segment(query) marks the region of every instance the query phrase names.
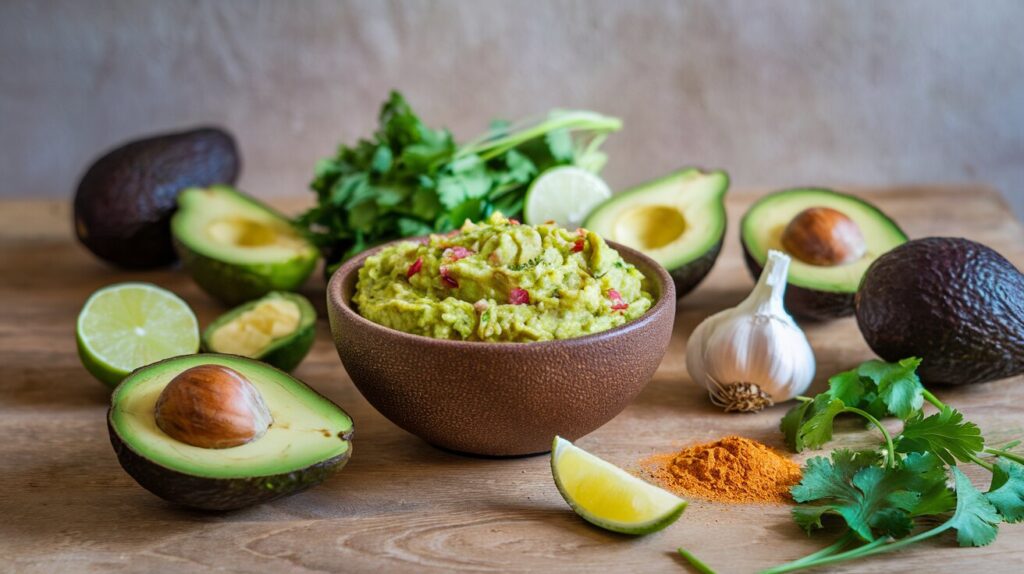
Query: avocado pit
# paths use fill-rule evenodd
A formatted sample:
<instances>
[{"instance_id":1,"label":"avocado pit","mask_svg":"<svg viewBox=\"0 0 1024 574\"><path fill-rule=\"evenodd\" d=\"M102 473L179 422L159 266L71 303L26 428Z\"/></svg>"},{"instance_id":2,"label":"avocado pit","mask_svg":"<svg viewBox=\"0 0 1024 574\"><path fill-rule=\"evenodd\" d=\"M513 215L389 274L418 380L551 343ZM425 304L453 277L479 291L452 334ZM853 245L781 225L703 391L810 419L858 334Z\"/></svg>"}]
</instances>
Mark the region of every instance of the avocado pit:
<instances>
[{"instance_id":1,"label":"avocado pit","mask_svg":"<svg viewBox=\"0 0 1024 574\"><path fill-rule=\"evenodd\" d=\"M157 426L171 438L199 448L220 449L240 446L262 437L273 422L271 414L260 393L250 381L233 369L221 365L207 364L186 369L173 378L160 394L155 407L155 418Z\"/></svg>"},{"instance_id":2,"label":"avocado pit","mask_svg":"<svg viewBox=\"0 0 1024 574\"><path fill-rule=\"evenodd\" d=\"M849 264L862 258L867 250L865 239L859 227L850 217L835 209L827 207L811 207L800 212L788 224L782 234L781 241L783 248L789 253L805 263L817 266L835 266Z\"/></svg>"}]
</instances>

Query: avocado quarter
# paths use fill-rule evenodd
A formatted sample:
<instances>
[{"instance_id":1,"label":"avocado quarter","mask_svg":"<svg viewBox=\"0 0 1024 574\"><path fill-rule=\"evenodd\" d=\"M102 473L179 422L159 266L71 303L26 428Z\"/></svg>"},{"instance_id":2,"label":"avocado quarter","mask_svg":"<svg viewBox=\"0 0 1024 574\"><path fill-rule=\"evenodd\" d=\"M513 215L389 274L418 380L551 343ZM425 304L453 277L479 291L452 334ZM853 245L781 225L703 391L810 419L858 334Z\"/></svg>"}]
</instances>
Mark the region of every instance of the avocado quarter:
<instances>
[{"instance_id":1,"label":"avocado quarter","mask_svg":"<svg viewBox=\"0 0 1024 574\"><path fill-rule=\"evenodd\" d=\"M856 314L859 327L871 349L888 362L912 356L920 357L923 361L917 371L922 382L936 384L973 384L1024 374L1024 275L999 253L982 244L962 238L933 237L909 241L877 259L866 272L856 298Z\"/></svg>"},{"instance_id":2,"label":"avocado quarter","mask_svg":"<svg viewBox=\"0 0 1024 574\"><path fill-rule=\"evenodd\" d=\"M642 251L667 269L675 285L677 297L681 297L693 290L709 273L720 253L727 225L724 198L729 185L728 175L723 171L703 171L693 167L679 170L659 179L622 191L596 207L584 222L584 226L605 238Z\"/></svg>"},{"instance_id":3,"label":"avocado quarter","mask_svg":"<svg viewBox=\"0 0 1024 574\"><path fill-rule=\"evenodd\" d=\"M236 354L262 361L286 372L291 372L306 356L314 343L316 312L309 300L300 294L285 292L272 292L262 298L245 303L225 313L213 321L202 334L201 341L203 350L208 352Z\"/></svg>"},{"instance_id":4,"label":"avocado quarter","mask_svg":"<svg viewBox=\"0 0 1024 574\"><path fill-rule=\"evenodd\" d=\"M351 455L352 421L345 411L300 381L266 364L243 357L213 354L200 354L172 358L143 367L128 375L114 391L108 413L108 428L111 442L121 465L139 484L159 497L174 503L207 510L230 510L265 502L296 493L318 484L343 467ZM257 388L269 408L273 421L265 434L249 443L230 448L216 449L196 447L173 439L157 426L155 411L158 397L171 380L183 371L202 365L220 365L237 371Z\"/></svg>"},{"instance_id":5,"label":"avocado quarter","mask_svg":"<svg viewBox=\"0 0 1024 574\"><path fill-rule=\"evenodd\" d=\"M759 199L747 210L740 223L740 237L748 270L755 280L759 277L770 250L779 250L794 255L783 246L783 235L788 225L806 209L827 208L843 214L857 226L863 239L864 252L854 261L833 266L812 264L793 255L787 281L785 304L788 311L797 317L821 320L843 317L854 314L854 297L865 271L881 255L907 241L907 236L896 223L875 206L857 197L822 188L797 188L774 192Z\"/></svg>"},{"instance_id":6,"label":"avocado quarter","mask_svg":"<svg viewBox=\"0 0 1024 574\"><path fill-rule=\"evenodd\" d=\"M73 203L74 230L79 241L96 256L120 267L135 269L153 268L169 264L177 258L171 241L170 219L177 206L177 196L184 188L236 182L242 161L233 137L219 128L202 127L180 132L161 134L126 143L104 154L89 167L78 184Z\"/></svg>"},{"instance_id":7,"label":"avocado quarter","mask_svg":"<svg viewBox=\"0 0 1024 574\"><path fill-rule=\"evenodd\" d=\"M228 305L234 305L261 297L272 291L292 291L302 286L317 264L319 253L307 237L284 216L256 199L228 186L218 185L205 188L191 188L182 192L178 199L179 209L170 221L175 247L185 267L197 284L207 293Z\"/></svg>"}]
</instances>

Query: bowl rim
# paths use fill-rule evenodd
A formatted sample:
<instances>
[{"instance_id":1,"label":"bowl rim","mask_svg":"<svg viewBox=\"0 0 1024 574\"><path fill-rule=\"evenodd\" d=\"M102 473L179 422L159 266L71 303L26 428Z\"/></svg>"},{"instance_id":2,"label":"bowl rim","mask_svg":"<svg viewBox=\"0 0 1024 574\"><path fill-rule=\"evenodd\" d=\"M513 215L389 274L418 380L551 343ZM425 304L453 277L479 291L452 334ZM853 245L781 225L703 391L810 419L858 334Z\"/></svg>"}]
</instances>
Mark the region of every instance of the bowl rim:
<instances>
[{"instance_id":1,"label":"bowl rim","mask_svg":"<svg viewBox=\"0 0 1024 574\"><path fill-rule=\"evenodd\" d=\"M676 300L674 284L667 270L662 265L640 251L612 241L605 241L631 263L638 261L654 271L654 277L644 277L658 283L660 295L653 305L640 317L614 328L577 337L539 341L513 342L498 342L440 339L404 332L372 321L364 317L345 301L342 292L342 284L348 275L358 272L369 257L390 246L404 242L426 241L430 236L419 236L393 240L371 248L347 260L332 274L327 287L328 310L339 312L348 319L367 328L379 330L387 336L417 344L429 344L454 349L462 349L478 351L540 349L553 347L580 346L626 334L653 322L666 312L674 317Z\"/></svg>"}]
</instances>

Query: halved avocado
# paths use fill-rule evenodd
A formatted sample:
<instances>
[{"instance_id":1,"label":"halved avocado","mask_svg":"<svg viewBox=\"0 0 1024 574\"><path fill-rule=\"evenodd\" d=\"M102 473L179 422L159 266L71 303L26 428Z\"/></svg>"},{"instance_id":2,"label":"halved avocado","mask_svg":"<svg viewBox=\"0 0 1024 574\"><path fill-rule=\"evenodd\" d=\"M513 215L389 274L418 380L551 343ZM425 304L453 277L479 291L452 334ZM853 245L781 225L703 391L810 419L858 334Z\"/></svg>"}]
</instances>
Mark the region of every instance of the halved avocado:
<instances>
[{"instance_id":1,"label":"halved avocado","mask_svg":"<svg viewBox=\"0 0 1024 574\"><path fill-rule=\"evenodd\" d=\"M780 191L763 197L753 204L741 221L741 240L748 269L755 279L759 276L770 249L783 251L793 256L788 277L785 304L790 313L804 318L827 319L849 316L854 313L854 296L866 270L879 256L907 241L907 237L897 224L875 206L854 196L820 188L800 188ZM805 255L794 253L793 245L785 246L784 236L798 216L822 212L825 216L816 222L820 225L815 230L824 233L838 221L852 228L859 249L845 260L830 265Z\"/></svg>"},{"instance_id":2,"label":"halved avocado","mask_svg":"<svg viewBox=\"0 0 1024 574\"><path fill-rule=\"evenodd\" d=\"M291 291L300 287L312 272L318 260L318 252L309 240L284 216L253 198L227 186L214 186L206 188L189 188L178 197L179 210L172 219L171 225L175 246L186 268L198 285L208 293L226 304L233 305L260 297L272 291Z\"/></svg>"},{"instance_id":3,"label":"halved avocado","mask_svg":"<svg viewBox=\"0 0 1024 574\"><path fill-rule=\"evenodd\" d=\"M695 168L688 168L619 193L598 206L586 219L584 226L605 238L640 250L664 266L670 273L675 283L677 296L681 297L696 287L710 271L720 252L726 228L726 216L724 197L729 185L728 175L723 171L705 172Z\"/></svg>"},{"instance_id":4,"label":"halved avocado","mask_svg":"<svg viewBox=\"0 0 1024 574\"><path fill-rule=\"evenodd\" d=\"M286 372L292 371L308 353L314 343L316 313L311 303L302 295L285 292L273 292L261 298L245 303L220 316L206 328L201 337L202 349L209 352L239 355L262 361Z\"/></svg>"},{"instance_id":5,"label":"halved avocado","mask_svg":"<svg viewBox=\"0 0 1024 574\"><path fill-rule=\"evenodd\" d=\"M191 507L213 510L229 510L264 502L299 492L320 483L345 465L351 454L352 421L342 409L300 381L263 363L242 357L210 354L175 357L140 368L125 378L113 393L107 419L110 439L121 465L140 485L165 500ZM265 433L248 443L228 448L202 448L181 442L165 433L157 423L155 413L158 398L170 381L187 369L205 365L218 365L232 369L243 376L259 391L273 419Z\"/></svg>"}]
</instances>

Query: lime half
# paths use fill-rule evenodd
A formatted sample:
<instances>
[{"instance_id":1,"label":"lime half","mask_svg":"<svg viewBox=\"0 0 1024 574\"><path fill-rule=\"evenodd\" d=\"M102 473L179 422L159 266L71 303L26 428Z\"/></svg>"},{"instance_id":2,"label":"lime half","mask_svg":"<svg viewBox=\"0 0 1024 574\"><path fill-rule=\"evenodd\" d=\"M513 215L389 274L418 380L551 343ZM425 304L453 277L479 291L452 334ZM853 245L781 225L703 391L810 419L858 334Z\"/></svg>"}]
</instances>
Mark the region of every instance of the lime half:
<instances>
[{"instance_id":1,"label":"lime half","mask_svg":"<svg viewBox=\"0 0 1024 574\"><path fill-rule=\"evenodd\" d=\"M563 166L550 169L542 173L531 185L525 197L524 218L526 223L534 225L552 221L565 228L572 229L580 226L588 214L598 205L612 196L611 190L603 180L592 172L573 166Z\"/></svg>"},{"instance_id":2,"label":"lime half","mask_svg":"<svg viewBox=\"0 0 1024 574\"><path fill-rule=\"evenodd\" d=\"M87 300L77 319L76 334L80 359L87 370L98 379L111 387L115 386L129 373L139 367L167 358L198 352L200 339L197 319L185 301L169 291L147 283L120 283L100 289Z\"/></svg>"},{"instance_id":3,"label":"lime half","mask_svg":"<svg viewBox=\"0 0 1024 574\"><path fill-rule=\"evenodd\" d=\"M686 501L658 487L648 483L601 459L577 447L561 437L556 437L552 448L551 464L554 480L561 494L576 513L589 522L608 530L628 534L647 534L663 529L677 520L687 505Z\"/></svg>"}]
</instances>

